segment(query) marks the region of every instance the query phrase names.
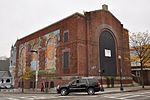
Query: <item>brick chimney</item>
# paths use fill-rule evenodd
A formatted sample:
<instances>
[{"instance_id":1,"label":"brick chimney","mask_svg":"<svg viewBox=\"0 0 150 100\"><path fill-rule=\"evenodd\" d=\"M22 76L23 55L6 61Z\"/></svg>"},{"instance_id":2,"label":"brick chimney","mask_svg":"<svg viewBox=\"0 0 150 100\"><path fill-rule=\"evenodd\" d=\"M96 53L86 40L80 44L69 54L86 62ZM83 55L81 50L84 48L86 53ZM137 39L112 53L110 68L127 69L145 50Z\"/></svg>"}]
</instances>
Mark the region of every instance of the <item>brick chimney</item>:
<instances>
[{"instance_id":1,"label":"brick chimney","mask_svg":"<svg viewBox=\"0 0 150 100\"><path fill-rule=\"evenodd\" d=\"M108 11L108 5L104 4L102 6L102 10L104 10Z\"/></svg>"}]
</instances>

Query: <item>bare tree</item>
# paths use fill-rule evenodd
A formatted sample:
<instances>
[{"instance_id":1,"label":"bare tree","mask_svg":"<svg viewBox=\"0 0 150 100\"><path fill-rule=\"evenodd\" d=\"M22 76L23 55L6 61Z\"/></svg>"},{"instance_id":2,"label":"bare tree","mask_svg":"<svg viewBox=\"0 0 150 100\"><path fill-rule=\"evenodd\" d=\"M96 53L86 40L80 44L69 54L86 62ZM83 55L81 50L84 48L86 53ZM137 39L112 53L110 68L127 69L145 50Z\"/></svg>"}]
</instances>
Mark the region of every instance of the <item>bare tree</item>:
<instances>
[{"instance_id":1,"label":"bare tree","mask_svg":"<svg viewBox=\"0 0 150 100\"><path fill-rule=\"evenodd\" d=\"M130 37L130 45L132 49L133 52L134 50L134 56L131 56L131 60L133 61L137 61L140 63L141 73L140 71L140 76L141 80L142 88L144 88L144 81L143 68L145 67L149 67L150 65L150 34L147 32L142 32L144 33L138 32L140 33L133 33Z\"/></svg>"}]
</instances>

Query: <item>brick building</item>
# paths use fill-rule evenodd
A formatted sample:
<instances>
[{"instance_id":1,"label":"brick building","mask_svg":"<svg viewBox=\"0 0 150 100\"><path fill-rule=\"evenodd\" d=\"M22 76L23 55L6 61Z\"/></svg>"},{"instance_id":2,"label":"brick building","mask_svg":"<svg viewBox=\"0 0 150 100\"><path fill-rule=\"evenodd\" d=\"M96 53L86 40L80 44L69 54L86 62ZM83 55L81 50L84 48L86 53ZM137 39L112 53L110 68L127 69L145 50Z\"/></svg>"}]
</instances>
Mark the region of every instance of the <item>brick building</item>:
<instances>
[{"instance_id":1,"label":"brick building","mask_svg":"<svg viewBox=\"0 0 150 100\"><path fill-rule=\"evenodd\" d=\"M38 69L38 89L43 82L46 85L50 85L47 87L52 87L57 85L68 81L73 78L80 76L91 76L95 77L99 79L99 75L102 74L104 81L108 77L112 77L115 79L115 83L118 83L120 72L122 70L123 79L123 83L131 83L132 79L131 74L130 62L128 61L129 55L128 34L128 30L124 29L123 25L108 9L107 5L103 5L101 10L90 11L88 12L84 12L84 14L76 13L55 23L40 30L18 40L15 45L16 47L16 67L17 71L16 76L16 87L18 87L21 81L19 77L22 75L22 66L26 66L30 67L34 70ZM25 81L25 88L32 88L35 80L35 74L29 80ZM37 51L36 53L30 52L33 49ZM120 64L119 61L118 56L121 56Z\"/></svg>"}]
</instances>

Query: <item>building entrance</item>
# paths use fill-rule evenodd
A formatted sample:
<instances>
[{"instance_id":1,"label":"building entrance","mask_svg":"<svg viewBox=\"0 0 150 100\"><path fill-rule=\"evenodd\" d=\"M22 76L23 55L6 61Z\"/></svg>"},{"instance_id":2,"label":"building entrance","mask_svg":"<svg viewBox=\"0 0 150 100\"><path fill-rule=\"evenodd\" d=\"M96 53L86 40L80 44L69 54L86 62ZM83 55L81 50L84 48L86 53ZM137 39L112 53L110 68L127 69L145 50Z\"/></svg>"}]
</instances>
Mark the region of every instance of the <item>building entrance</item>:
<instances>
[{"instance_id":1,"label":"building entrance","mask_svg":"<svg viewBox=\"0 0 150 100\"><path fill-rule=\"evenodd\" d=\"M116 76L117 72L116 67L116 49L115 42L114 38L111 33L107 31L103 31L100 36L99 42L99 46L100 50L99 48L100 52L99 50L100 54L100 64L101 74L104 76Z\"/></svg>"}]
</instances>

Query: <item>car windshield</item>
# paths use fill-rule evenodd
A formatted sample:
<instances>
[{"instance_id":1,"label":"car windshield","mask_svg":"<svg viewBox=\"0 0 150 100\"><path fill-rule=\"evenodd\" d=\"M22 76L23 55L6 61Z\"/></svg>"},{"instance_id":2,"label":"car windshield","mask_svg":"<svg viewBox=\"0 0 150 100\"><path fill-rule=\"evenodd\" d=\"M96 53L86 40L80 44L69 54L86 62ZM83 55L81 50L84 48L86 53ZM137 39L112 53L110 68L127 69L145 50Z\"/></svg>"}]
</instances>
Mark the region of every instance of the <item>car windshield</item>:
<instances>
[{"instance_id":1,"label":"car windshield","mask_svg":"<svg viewBox=\"0 0 150 100\"><path fill-rule=\"evenodd\" d=\"M71 85L77 82L75 81L77 80L73 80L69 82L69 85Z\"/></svg>"}]
</instances>

